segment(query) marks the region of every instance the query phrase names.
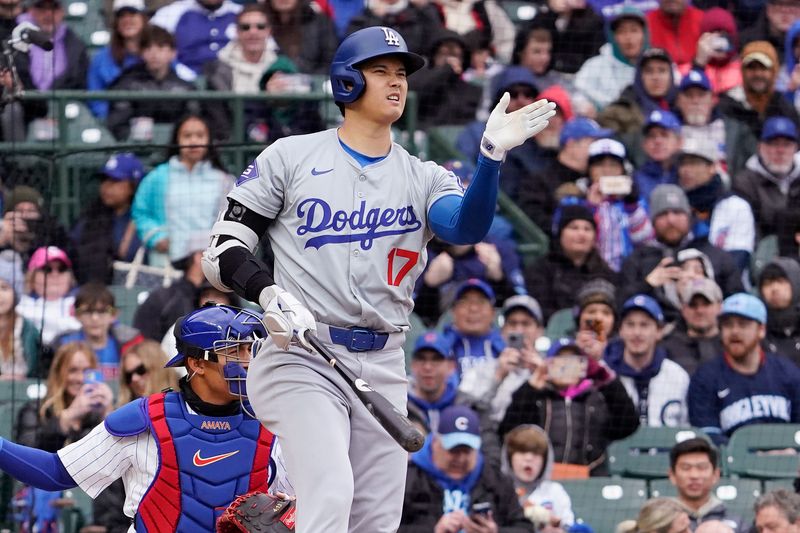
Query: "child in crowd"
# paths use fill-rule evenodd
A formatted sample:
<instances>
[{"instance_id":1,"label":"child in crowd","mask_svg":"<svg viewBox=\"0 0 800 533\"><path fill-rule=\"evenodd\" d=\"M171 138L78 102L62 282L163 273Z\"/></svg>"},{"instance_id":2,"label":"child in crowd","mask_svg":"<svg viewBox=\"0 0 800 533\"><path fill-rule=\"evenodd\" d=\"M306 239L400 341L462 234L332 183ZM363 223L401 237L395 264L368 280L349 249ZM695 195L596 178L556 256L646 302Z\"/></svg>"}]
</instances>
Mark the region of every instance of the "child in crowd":
<instances>
[{"instance_id":1,"label":"child in crowd","mask_svg":"<svg viewBox=\"0 0 800 533\"><path fill-rule=\"evenodd\" d=\"M108 288L101 284L92 282L84 285L78 290L75 299L75 315L80 325L79 329L64 334L58 337L54 343L56 349L62 344L75 341L85 341L92 347L97 356L100 368L106 381L116 379L118 375L121 356L127 349L143 340L142 335L136 330L130 327L116 323L118 311L115 307L114 297Z\"/></svg>"},{"instance_id":2,"label":"child in crowd","mask_svg":"<svg viewBox=\"0 0 800 533\"><path fill-rule=\"evenodd\" d=\"M554 455L548 436L539 426L526 424L516 427L506 435L501 459L504 473L512 477L520 503L526 515L537 527L537 531L546 531L550 533L560 533L568 530L575 520L570 498L561 484L550 479L554 461Z\"/></svg>"}]
</instances>

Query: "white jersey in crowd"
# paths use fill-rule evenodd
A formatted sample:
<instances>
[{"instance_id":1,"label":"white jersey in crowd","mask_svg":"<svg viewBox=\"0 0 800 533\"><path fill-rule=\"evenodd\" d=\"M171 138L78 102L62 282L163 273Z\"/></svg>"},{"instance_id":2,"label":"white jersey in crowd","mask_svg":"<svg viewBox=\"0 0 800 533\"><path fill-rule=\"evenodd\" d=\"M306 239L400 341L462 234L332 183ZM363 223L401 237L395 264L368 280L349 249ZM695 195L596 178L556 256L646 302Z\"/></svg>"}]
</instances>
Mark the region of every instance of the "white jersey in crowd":
<instances>
[{"instance_id":1,"label":"white jersey in crowd","mask_svg":"<svg viewBox=\"0 0 800 533\"><path fill-rule=\"evenodd\" d=\"M670 359L666 359L662 362L659 373L649 381L648 387L646 425L652 427L683 427L688 425L688 409L686 400L690 379L689 374L679 365ZM639 405L639 397L633 377L623 376L619 377L634 405Z\"/></svg>"},{"instance_id":2,"label":"white jersey in crowd","mask_svg":"<svg viewBox=\"0 0 800 533\"><path fill-rule=\"evenodd\" d=\"M321 322L342 327L358 326L384 332L395 332L408 329L408 317L413 307L412 293L416 279L424 269L427 258L425 247L433 234L427 223L427 211L435 201L446 195L463 195L463 188L455 176L432 162L422 162L395 143L383 160L363 168L341 145L335 128L318 133L281 139L264 150L238 180L229 197L261 215L275 220L268 231L275 258L275 283L296 296Z\"/></svg>"},{"instance_id":3,"label":"white jersey in crowd","mask_svg":"<svg viewBox=\"0 0 800 533\"><path fill-rule=\"evenodd\" d=\"M159 465L159 455L156 441L149 430L127 437L114 436L106 430L105 424L101 423L82 439L65 447L57 452L66 470L79 487L91 497L95 498L112 483L122 477L126 492L123 511L126 516L133 518L145 493L153 481ZM271 455L276 467L275 477L270 487L270 492L279 491L294 496L294 490L288 479L279 443L276 436ZM136 531L132 524L129 533ZM187 412L194 413L187 404Z\"/></svg>"}]
</instances>

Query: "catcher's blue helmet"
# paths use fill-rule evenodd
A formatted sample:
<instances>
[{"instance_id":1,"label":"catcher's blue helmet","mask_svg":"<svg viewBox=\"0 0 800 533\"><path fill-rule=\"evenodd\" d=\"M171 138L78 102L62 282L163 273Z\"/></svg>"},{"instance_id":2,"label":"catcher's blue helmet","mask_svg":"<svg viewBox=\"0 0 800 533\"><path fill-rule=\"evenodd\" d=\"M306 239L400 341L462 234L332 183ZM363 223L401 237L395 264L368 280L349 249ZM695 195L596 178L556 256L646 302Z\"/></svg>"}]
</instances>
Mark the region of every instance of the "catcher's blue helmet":
<instances>
[{"instance_id":1,"label":"catcher's blue helmet","mask_svg":"<svg viewBox=\"0 0 800 533\"><path fill-rule=\"evenodd\" d=\"M360 63L373 58L386 55L398 55L405 62L407 76L425 66L425 59L421 56L409 51L403 38L397 31L387 27L376 26L359 30L346 37L337 49L331 65L330 75L334 100L338 103L351 103L358 99L365 89L366 83L363 75L357 68Z\"/></svg>"},{"instance_id":2,"label":"catcher's blue helmet","mask_svg":"<svg viewBox=\"0 0 800 533\"><path fill-rule=\"evenodd\" d=\"M166 364L167 367L182 366L187 356L217 362L215 351L230 347L243 342L252 342L256 340L266 338L267 332L259 315L252 311L227 305L209 304L186 315L177 321L174 331L178 353Z\"/></svg>"}]
</instances>

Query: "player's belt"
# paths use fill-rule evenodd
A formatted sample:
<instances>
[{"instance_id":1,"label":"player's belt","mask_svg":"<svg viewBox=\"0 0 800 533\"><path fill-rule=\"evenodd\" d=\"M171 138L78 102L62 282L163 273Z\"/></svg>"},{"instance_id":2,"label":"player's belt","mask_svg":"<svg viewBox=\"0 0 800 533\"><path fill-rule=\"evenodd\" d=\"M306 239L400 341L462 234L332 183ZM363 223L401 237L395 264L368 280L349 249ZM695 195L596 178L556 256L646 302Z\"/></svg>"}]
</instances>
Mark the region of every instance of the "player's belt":
<instances>
[{"instance_id":1,"label":"player's belt","mask_svg":"<svg viewBox=\"0 0 800 533\"><path fill-rule=\"evenodd\" d=\"M362 352L379 350L383 349L386 344L389 337L389 333L380 333L369 329L361 328L341 328L330 326L329 331L330 338L333 343L343 346L350 352Z\"/></svg>"}]
</instances>

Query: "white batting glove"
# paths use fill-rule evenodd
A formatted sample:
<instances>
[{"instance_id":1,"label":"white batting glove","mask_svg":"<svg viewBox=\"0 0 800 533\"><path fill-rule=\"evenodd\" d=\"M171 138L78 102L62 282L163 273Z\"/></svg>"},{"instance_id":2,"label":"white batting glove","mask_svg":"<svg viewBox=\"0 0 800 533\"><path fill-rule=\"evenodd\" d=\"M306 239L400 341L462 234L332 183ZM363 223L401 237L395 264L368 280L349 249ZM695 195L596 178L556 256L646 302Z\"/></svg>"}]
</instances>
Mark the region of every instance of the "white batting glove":
<instances>
[{"instance_id":1,"label":"white batting glove","mask_svg":"<svg viewBox=\"0 0 800 533\"><path fill-rule=\"evenodd\" d=\"M265 311L263 320L268 333L278 347L286 351L293 341L297 341L305 349L311 351L312 347L306 342L304 334L307 330L316 335L316 322L310 311L291 294L275 284L262 290L259 299L259 303Z\"/></svg>"},{"instance_id":2,"label":"white batting glove","mask_svg":"<svg viewBox=\"0 0 800 533\"><path fill-rule=\"evenodd\" d=\"M497 161L502 161L507 151L522 144L529 138L537 134L548 126L550 118L555 115L556 104L543 99L537 101L511 113L505 113L511 96L506 91L492 112L487 122L481 143L481 152L486 156Z\"/></svg>"}]
</instances>

